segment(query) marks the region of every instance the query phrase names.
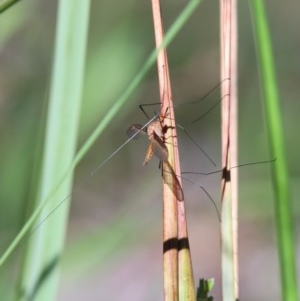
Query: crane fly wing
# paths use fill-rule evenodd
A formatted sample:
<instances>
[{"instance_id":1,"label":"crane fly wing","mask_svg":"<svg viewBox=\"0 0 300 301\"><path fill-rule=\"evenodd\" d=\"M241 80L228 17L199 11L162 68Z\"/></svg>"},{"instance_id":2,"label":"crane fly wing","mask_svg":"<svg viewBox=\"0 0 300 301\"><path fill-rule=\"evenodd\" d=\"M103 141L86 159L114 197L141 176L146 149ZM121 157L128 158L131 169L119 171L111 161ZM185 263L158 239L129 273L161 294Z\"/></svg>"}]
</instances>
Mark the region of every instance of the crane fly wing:
<instances>
[{"instance_id":1,"label":"crane fly wing","mask_svg":"<svg viewBox=\"0 0 300 301\"><path fill-rule=\"evenodd\" d=\"M164 162L168 162L168 150L167 148L159 136L154 132L153 135L152 145L154 154L162 161Z\"/></svg>"},{"instance_id":2,"label":"crane fly wing","mask_svg":"<svg viewBox=\"0 0 300 301\"><path fill-rule=\"evenodd\" d=\"M164 161L166 162L163 162L163 178L166 183L172 191L175 196L176 196L177 200L182 201L184 200L184 197L183 190L179 181L172 167L168 161Z\"/></svg>"},{"instance_id":3,"label":"crane fly wing","mask_svg":"<svg viewBox=\"0 0 300 301\"><path fill-rule=\"evenodd\" d=\"M147 133L147 128L145 126L138 124L134 124L128 128L126 133L129 138L133 137L134 140L138 139L142 136L146 135Z\"/></svg>"},{"instance_id":4,"label":"crane fly wing","mask_svg":"<svg viewBox=\"0 0 300 301\"><path fill-rule=\"evenodd\" d=\"M168 160L168 150L167 148L161 139L154 133L154 138L152 141L152 146L154 154L163 162L162 167L163 165L163 178L167 185L169 186L173 193L179 201L183 201L184 199L183 191L180 183L173 169Z\"/></svg>"},{"instance_id":5,"label":"crane fly wing","mask_svg":"<svg viewBox=\"0 0 300 301\"><path fill-rule=\"evenodd\" d=\"M154 153L159 159L159 160L164 162L168 160L168 151L166 147L160 138L154 133L153 134L153 140L152 138L148 148L143 165L146 165L151 159Z\"/></svg>"}]
</instances>

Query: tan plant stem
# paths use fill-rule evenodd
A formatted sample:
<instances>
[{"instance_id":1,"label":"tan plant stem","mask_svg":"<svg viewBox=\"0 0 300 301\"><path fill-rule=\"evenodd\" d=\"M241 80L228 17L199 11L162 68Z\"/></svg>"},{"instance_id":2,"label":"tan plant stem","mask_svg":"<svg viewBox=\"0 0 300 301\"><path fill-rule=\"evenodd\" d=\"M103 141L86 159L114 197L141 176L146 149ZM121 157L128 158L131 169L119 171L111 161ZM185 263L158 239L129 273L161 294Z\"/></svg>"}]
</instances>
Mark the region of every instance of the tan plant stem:
<instances>
[{"instance_id":1,"label":"tan plant stem","mask_svg":"<svg viewBox=\"0 0 300 301\"><path fill-rule=\"evenodd\" d=\"M195 293L193 275L188 240L184 205L184 201L176 198L177 193L173 192L171 187L176 187L176 183L170 184L170 173L165 172L163 175L163 228L164 250L163 266L164 268L164 296L166 301L187 300L195 300ZM161 115L164 125L168 129L165 136L165 141L169 155L168 160L176 175L180 177L180 171L178 147L175 120L172 99L171 87L169 73L167 54L165 49L161 49L158 54L157 59L161 106ZM152 0L152 5L156 46L158 50L163 40L163 28L159 0ZM168 170L169 168L166 163L163 163L163 170ZM177 177L177 178L181 186L181 178Z\"/></svg>"},{"instance_id":2,"label":"tan plant stem","mask_svg":"<svg viewBox=\"0 0 300 301\"><path fill-rule=\"evenodd\" d=\"M237 57L237 27L236 0L220 0L221 28L221 66L222 96L222 166L223 174L221 186L221 199L222 203L221 224L221 242L222 254L227 255L222 257L222 276L223 300L238 300L238 252L237 248L238 234L238 179L237 168L231 170L231 166L238 166L237 153Z\"/></svg>"}]
</instances>

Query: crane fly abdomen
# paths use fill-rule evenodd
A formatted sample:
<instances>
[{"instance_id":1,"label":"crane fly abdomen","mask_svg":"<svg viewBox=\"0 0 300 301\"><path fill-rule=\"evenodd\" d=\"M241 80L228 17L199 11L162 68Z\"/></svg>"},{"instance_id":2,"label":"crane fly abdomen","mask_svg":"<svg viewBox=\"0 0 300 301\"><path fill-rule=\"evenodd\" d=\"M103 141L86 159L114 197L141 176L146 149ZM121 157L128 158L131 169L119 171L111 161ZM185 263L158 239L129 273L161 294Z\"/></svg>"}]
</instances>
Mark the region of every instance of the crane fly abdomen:
<instances>
[{"instance_id":1,"label":"crane fly abdomen","mask_svg":"<svg viewBox=\"0 0 300 301\"><path fill-rule=\"evenodd\" d=\"M163 162L168 162L168 150L164 144L161 140L161 139L157 137L155 133L154 133L152 138L151 139L149 138L151 141L147 151L143 165L146 165L151 159L154 153L158 158L160 160Z\"/></svg>"},{"instance_id":2,"label":"crane fly abdomen","mask_svg":"<svg viewBox=\"0 0 300 301\"><path fill-rule=\"evenodd\" d=\"M148 147L146 155L144 160L143 165L144 166L150 161L153 155L153 146L152 142L151 142Z\"/></svg>"}]
</instances>

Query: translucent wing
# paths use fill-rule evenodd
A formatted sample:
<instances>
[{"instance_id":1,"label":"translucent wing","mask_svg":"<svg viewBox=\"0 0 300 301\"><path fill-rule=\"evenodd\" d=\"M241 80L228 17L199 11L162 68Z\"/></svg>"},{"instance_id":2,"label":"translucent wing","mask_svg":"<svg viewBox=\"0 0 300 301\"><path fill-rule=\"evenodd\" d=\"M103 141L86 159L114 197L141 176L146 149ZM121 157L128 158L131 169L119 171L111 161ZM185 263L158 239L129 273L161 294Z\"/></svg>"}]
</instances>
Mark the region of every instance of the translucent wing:
<instances>
[{"instance_id":1,"label":"translucent wing","mask_svg":"<svg viewBox=\"0 0 300 301\"><path fill-rule=\"evenodd\" d=\"M138 139L142 136L146 135L147 133L147 127L144 126L139 124L134 124L128 128L127 131L127 135L129 138L134 137L131 139Z\"/></svg>"},{"instance_id":2,"label":"translucent wing","mask_svg":"<svg viewBox=\"0 0 300 301\"><path fill-rule=\"evenodd\" d=\"M154 154L163 162L168 162L168 150L167 148L161 139L154 133L153 132L152 146Z\"/></svg>"},{"instance_id":3,"label":"translucent wing","mask_svg":"<svg viewBox=\"0 0 300 301\"><path fill-rule=\"evenodd\" d=\"M173 193L179 201L183 201L184 199L183 191L179 181L175 173L168 160L168 150L167 148L161 139L154 133L153 140L149 147L150 147L152 143L152 148L154 153L163 163L163 178L167 185L169 186Z\"/></svg>"},{"instance_id":4,"label":"translucent wing","mask_svg":"<svg viewBox=\"0 0 300 301\"><path fill-rule=\"evenodd\" d=\"M164 162L163 163L163 178L166 183L170 188L175 196L176 196L177 200L182 201L184 200L184 196L182 188L175 173L173 169L168 161Z\"/></svg>"}]
</instances>

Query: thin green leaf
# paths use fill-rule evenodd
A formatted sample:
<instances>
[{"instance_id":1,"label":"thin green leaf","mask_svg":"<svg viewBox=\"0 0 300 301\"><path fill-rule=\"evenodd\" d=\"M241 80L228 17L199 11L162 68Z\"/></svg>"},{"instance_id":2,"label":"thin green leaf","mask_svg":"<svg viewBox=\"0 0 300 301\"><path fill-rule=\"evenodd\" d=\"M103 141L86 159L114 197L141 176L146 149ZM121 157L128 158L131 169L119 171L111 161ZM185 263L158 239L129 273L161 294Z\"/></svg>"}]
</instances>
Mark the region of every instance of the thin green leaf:
<instances>
[{"instance_id":1,"label":"thin green leaf","mask_svg":"<svg viewBox=\"0 0 300 301\"><path fill-rule=\"evenodd\" d=\"M6 0L8 1L4 1L3 3L0 3L0 13L4 12L6 10L21 0Z\"/></svg>"},{"instance_id":2,"label":"thin green leaf","mask_svg":"<svg viewBox=\"0 0 300 301\"><path fill-rule=\"evenodd\" d=\"M71 163L75 153L77 140L84 74L84 67L89 19L89 1L64 1L59 1L57 28L53 70L51 82L46 131L40 178L36 187L35 206L39 206L46 197L50 194L53 187L57 185L57 181L62 177ZM52 219L47 220L39 230L33 232L27 243L19 284L17 300L55 300L59 279L58 266L63 248L69 209L69 203L65 202ZM56 205L56 200L70 194L73 176L70 172L57 191L52 196L46 206L42 206L44 210L36 222L38 226L49 214Z\"/></svg>"},{"instance_id":3,"label":"thin green leaf","mask_svg":"<svg viewBox=\"0 0 300 301\"><path fill-rule=\"evenodd\" d=\"M214 283L214 279L212 278L210 279L200 279L199 281L199 285L197 289L197 301L213 301L213 297L212 296L208 296L212 289L213 289Z\"/></svg>"},{"instance_id":4,"label":"thin green leaf","mask_svg":"<svg viewBox=\"0 0 300 301\"><path fill-rule=\"evenodd\" d=\"M298 300L297 293L296 267L295 254L295 247L293 229L293 222L292 209L289 185L289 178L285 148L285 139L284 137L279 97L277 88L275 67L270 36L264 6L264 2L259 0L251 0L252 9L253 23L256 40L257 49L262 85L268 132L271 154L272 157L278 158L272 165L272 174L275 200L275 204L274 202L276 217L277 239L280 263L282 296L282 300L294 301Z\"/></svg>"}]
</instances>

